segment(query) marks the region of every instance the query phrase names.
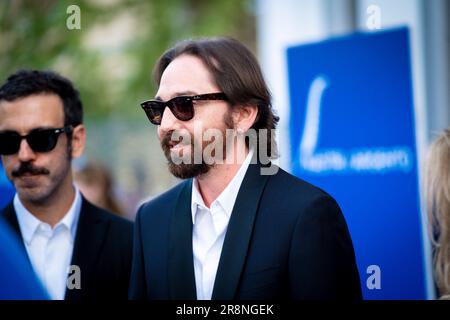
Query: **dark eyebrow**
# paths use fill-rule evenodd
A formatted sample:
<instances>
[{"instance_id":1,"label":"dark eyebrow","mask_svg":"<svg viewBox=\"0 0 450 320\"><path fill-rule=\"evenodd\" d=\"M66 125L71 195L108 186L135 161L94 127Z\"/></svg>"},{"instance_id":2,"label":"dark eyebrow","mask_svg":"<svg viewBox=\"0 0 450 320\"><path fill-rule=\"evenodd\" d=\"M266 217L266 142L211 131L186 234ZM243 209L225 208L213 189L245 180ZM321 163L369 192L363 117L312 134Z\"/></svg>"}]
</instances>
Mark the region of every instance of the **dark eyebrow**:
<instances>
[{"instance_id":1,"label":"dark eyebrow","mask_svg":"<svg viewBox=\"0 0 450 320\"><path fill-rule=\"evenodd\" d=\"M61 127L51 126L41 126L43 127L39 127L33 128L26 133L25 135L27 135L34 131L43 130L45 130L59 128ZM4 130L0 130L0 133L16 133L20 135L20 133L14 130L11 130L8 129Z\"/></svg>"},{"instance_id":2,"label":"dark eyebrow","mask_svg":"<svg viewBox=\"0 0 450 320\"><path fill-rule=\"evenodd\" d=\"M166 100L167 101L173 98L180 96L192 96L197 95L197 93L193 91L180 91L182 92L177 92L172 95L170 99ZM155 100L162 101L161 97L157 96L156 95Z\"/></svg>"}]
</instances>

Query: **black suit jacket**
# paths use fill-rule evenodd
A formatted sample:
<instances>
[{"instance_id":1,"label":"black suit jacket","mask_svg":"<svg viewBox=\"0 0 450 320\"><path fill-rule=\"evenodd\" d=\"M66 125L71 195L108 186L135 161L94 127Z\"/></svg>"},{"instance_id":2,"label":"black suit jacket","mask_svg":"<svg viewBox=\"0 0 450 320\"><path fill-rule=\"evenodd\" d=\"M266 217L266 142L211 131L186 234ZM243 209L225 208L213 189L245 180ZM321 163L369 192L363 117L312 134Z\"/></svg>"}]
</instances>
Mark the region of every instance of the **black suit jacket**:
<instances>
[{"instance_id":1,"label":"black suit jacket","mask_svg":"<svg viewBox=\"0 0 450 320\"><path fill-rule=\"evenodd\" d=\"M78 223L71 264L79 266L81 271L81 289L66 289L65 300L71 300L123 299L127 299L127 295L130 277L133 233L132 223L93 205L83 198L81 210ZM0 214L12 227L20 238L23 250L26 251L14 207L11 201L8 206L3 209Z\"/></svg>"},{"instance_id":2,"label":"black suit jacket","mask_svg":"<svg viewBox=\"0 0 450 320\"><path fill-rule=\"evenodd\" d=\"M250 165L237 196L226 234L214 285L212 299L226 300L231 299L346 299L357 300L362 298L360 283L352 242L343 216L337 203L330 195L308 183L289 174L281 169L274 175L260 175L260 165ZM135 226L132 273L130 287L130 299L196 299L195 277L193 264L191 202L192 180L187 180L142 206L138 213Z\"/></svg>"}]
</instances>

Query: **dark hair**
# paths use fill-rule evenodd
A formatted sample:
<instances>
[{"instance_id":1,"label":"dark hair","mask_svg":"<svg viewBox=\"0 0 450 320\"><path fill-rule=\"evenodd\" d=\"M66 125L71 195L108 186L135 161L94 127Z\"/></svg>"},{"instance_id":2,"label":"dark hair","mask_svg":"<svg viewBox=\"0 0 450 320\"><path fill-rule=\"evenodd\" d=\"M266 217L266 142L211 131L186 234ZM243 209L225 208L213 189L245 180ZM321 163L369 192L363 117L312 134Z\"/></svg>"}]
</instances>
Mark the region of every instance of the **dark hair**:
<instances>
[{"instance_id":1,"label":"dark hair","mask_svg":"<svg viewBox=\"0 0 450 320\"><path fill-rule=\"evenodd\" d=\"M20 70L8 77L5 83L0 86L0 100L10 101L36 94L52 93L58 95L63 102L64 112L64 124L76 126L82 123L83 119L83 110L81 101L79 96L79 92L75 89L71 81L52 71L28 70Z\"/></svg>"},{"instance_id":2,"label":"dark hair","mask_svg":"<svg viewBox=\"0 0 450 320\"><path fill-rule=\"evenodd\" d=\"M272 141L271 129L275 129L279 119L274 113L271 103L271 95L266 84L260 67L254 55L245 46L235 39L227 38L205 38L196 40L187 40L180 42L163 54L158 61L155 67L154 74L157 85L159 85L163 72L174 59L183 54L193 55L201 59L211 73L217 85L226 95L232 107L240 105L245 106L254 105L258 107L258 116L251 128L256 129L268 129L267 144L267 151L270 158L276 158L278 154L275 141ZM270 147L274 144L274 150Z\"/></svg>"}]
</instances>

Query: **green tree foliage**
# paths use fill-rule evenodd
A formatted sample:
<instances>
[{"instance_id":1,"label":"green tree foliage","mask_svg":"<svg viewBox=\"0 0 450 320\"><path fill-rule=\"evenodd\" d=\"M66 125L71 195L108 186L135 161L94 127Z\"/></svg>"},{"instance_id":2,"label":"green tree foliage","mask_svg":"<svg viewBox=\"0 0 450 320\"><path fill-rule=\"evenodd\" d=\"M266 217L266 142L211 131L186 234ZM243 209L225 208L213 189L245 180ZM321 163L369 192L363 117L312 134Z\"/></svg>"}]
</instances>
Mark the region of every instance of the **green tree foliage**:
<instances>
[{"instance_id":1,"label":"green tree foliage","mask_svg":"<svg viewBox=\"0 0 450 320\"><path fill-rule=\"evenodd\" d=\"M1 0L0 5L0 77L2 81L11 73L21 68L53 69L70 78L80 90L85 107L86 115L92 119L101 119L110 116L132 118L143 115L138 107L139 102L153 96L155 89L151 76L153 65L162 52L177 41L182 39L203 36L232 36L254 48L255 31L254 20L250 0L87 0L73 1L61 0ZM81 13L81 30L69 30L65 24L70 15L67 11L68 5L78 5Z\"/></svg>"}]
</instances>

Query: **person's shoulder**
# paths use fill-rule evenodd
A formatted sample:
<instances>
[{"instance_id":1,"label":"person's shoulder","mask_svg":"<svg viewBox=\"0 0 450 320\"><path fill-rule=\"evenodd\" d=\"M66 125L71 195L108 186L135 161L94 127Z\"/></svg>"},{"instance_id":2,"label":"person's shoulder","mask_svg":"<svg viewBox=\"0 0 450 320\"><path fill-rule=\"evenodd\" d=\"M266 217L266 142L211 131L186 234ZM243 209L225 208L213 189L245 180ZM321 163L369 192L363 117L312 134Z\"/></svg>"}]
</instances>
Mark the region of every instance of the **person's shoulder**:
<instances>
[{"instance_id":1,"label":"person's shoulder","mask_svg":"<svg viewBox=\"0 0 450 320\"><path fill-rule=\"evenodd\" d=\"M132 230L134 224L129 220L107 210L99 207L85 199L83 199L83 205L82 210L86 211L85 213L89 214L94 219L108 222L111 226L122 229Z\"/></svg>"},{"instance_id":2,"label":"person's shoulder","mask_svg":"<svg viewBox=\"0 0 450 320\"><path fill-rule=\"evenodd\" d=\"M279 168L277 173L273 177L270 182L272 188L278 190L287 195L294 194L300 195L311 198L331 197L326 191L306 181L287 172L281 168Z\"/></svg>"},{"instance_id":3,"label":"person's shoulder","mask_svg":"<svg viewBox=\"0 0 450 320\"><path fill-rule=\"evenodd\" d=\"M280 168L278 173L274 177L270 191L272 197L277 199L277 206L284 206L286 212L290 212L299 217L309 219L314 219L320 221L328 221L332 220L339 221L343 219L340 207L334 197L324 190L310 183L287 172Z\"/></svg>"},{"instance_id":4,"label":"person's shoulder","mask_svg":"<svg viewBox=\"0 0 450 320\"><path fill-rule=\"evenodd\" d=\"M43 288L36 278L26 255L26 252L21 249L20 243L16 237L14 232L5 222L0 219L0 262L0 284L0 300L32 300L36 299L40 300L49 299Z\"/></svg>"},{"instance_id":5,"label":"person's shoulder","mask_svg":"<svg viewBox=\"0 0 450 320\"><path fill-rule=\"evenodd\" d=\"M138 212L142 214L148 214L156 212L168 212L170 208L174 206L182 190L190 184L190 180L187 180L180 183L175 186L152 199L142 204Z\"/></svg>"}]
</instances>

